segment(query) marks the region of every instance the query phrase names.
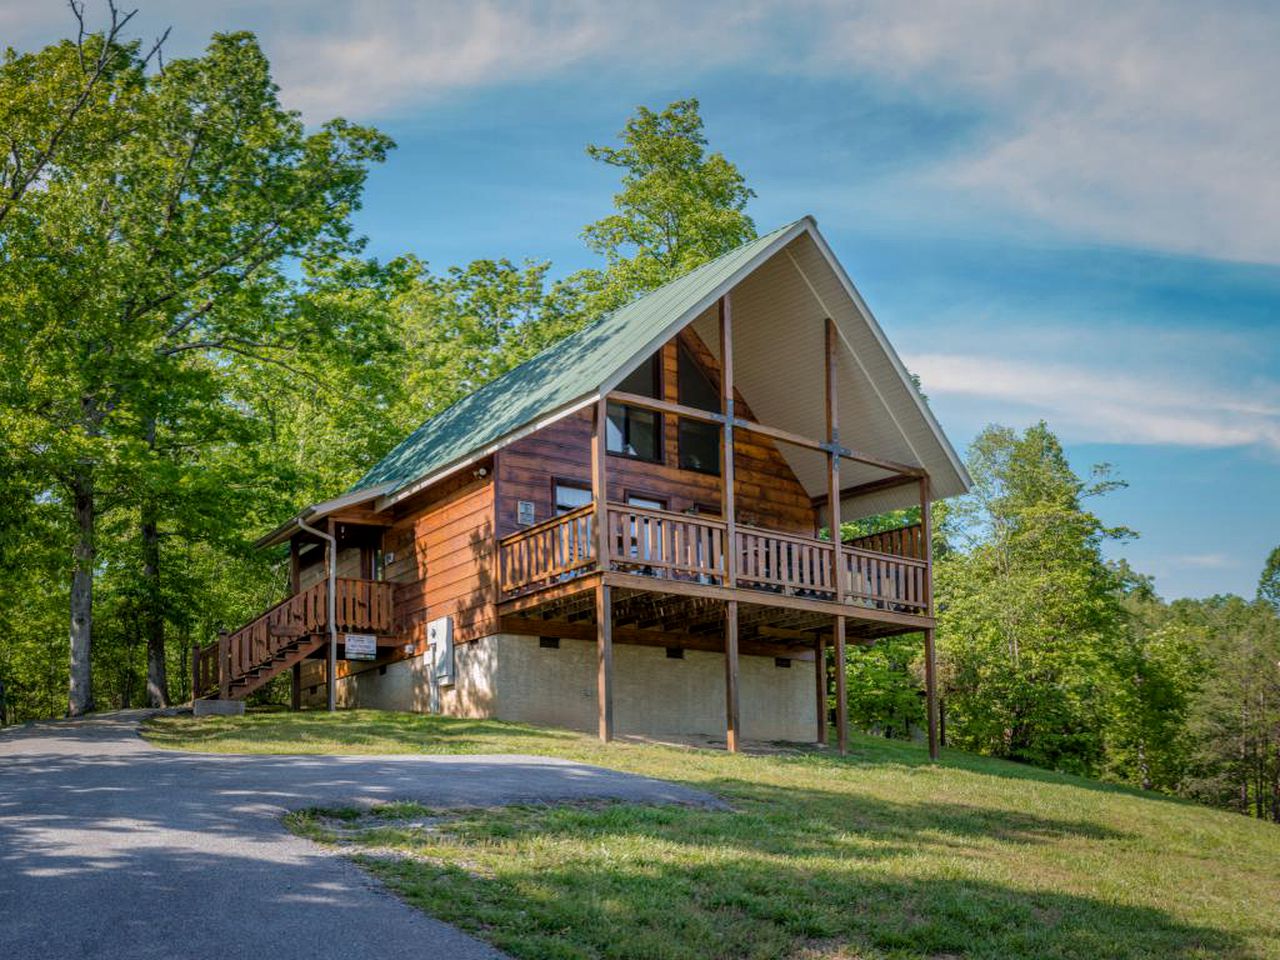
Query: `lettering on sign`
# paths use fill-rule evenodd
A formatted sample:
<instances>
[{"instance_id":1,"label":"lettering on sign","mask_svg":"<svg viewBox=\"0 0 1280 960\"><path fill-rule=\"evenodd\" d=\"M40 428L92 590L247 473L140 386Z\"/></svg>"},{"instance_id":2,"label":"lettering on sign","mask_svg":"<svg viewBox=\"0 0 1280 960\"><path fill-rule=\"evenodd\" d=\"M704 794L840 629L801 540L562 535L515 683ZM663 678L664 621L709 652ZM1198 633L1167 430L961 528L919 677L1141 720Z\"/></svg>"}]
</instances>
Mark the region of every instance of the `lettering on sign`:
<instances>
[{"instance_id":1,"label":"lettering on sign","mask_svg":"<svg viewBox=\"0 0 1280 960\"><path fill-rule=\"evenodd\" d=\"M376 635L360 634L346 634L344 640L346 660L356 660L367 661L376 659Z\"/></svg>"}]
</instances>

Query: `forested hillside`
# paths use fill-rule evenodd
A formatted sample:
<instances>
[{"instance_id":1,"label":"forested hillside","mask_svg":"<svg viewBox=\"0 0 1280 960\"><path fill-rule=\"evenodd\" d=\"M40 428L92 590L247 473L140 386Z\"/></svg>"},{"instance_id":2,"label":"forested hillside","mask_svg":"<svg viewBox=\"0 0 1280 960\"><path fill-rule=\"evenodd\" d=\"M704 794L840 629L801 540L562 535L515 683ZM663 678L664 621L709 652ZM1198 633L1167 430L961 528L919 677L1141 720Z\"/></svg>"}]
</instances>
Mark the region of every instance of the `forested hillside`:
<instances>
[{"instance_id":1,"label":"forested hillside","mask_svg":"<svg viewBox=\"0 0 1280 960\"><path fill-rule=\"evenodd\" d=\"M7 722L186 699L189 649L278 600L288 581L283 555L251 550L255 538L302 506L336 495L425 418L593 318L756 235L746 208L753 195L737 167L707 144L696 99L634 113L616 144L587 147L589 158L617 169L621 187L581 236L601 265L563 278L550 263L492 258L459 265L428 264L410 252L387 263L368 258L351 224L369 170L394 148L384 133L338 119L308 127L282 104L266 59L252 34L215 35L201 56L172 60L128 37L127 16L103 30L30 52L8 51L0 70L0 126L9 142L0 161L0 718ZM1256 596L1166 601L1140 572L1104 560L1103 545L1137 535L1102 525L1088 505L1120 482L1106 466L1078 477L1047 424L987 428L966 454L976 487L963 501L939 505L937 587L941 676L947 742L967 750L1134 784L1280 821L1280 549L1271 555ZM849 654L850 714L862 728L891 737L913 736L922 718L920 640L906 636Z\"/></svg>"}]
</instances>

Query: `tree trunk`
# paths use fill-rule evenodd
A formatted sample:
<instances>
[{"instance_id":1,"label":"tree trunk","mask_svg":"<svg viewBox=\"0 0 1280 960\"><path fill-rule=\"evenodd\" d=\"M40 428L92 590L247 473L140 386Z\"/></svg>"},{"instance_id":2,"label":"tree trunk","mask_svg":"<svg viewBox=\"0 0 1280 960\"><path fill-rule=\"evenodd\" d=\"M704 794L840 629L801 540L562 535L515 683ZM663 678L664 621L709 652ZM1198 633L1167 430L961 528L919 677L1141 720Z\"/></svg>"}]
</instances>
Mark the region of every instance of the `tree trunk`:
<instances>
[{"instance_id":1,"label":"tree trunk","mask_svg":"<svg viewBox=\"0 0 1280 960\"><path fill-rule=\"evenodd\" d=\"M76 477L72 489L77 536L73 554L73 571L70 598L70 622L69 635L70 657L70 679L67 715L73 717L80 716L93 710L92 674L90 661L92 637L92 602L95 556L95 518L93 477L86 472Z\"/></svg>"},{"instance_id":2,"label":"tree trunk","mask_svg":"<svg viewBox=\"0 0 1280 960\"><path fill-rule=\"evenodd\" d=\"M165 652L165 621L160 583L160 542L154 507L148 503L143 509L141 528L145 606L143 619L147 648L147 702L150 707L168 707L169 701Z\"/></svg>"}]
</instances>

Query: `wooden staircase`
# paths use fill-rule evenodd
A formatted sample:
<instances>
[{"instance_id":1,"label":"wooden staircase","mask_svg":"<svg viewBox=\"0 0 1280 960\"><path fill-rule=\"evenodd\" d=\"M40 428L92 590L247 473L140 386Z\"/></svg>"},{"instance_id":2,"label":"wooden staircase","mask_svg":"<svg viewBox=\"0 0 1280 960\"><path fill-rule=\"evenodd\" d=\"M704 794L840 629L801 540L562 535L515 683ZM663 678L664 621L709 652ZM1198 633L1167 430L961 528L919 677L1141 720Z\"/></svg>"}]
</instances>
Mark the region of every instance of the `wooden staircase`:
<instances>
[{"instance_id":1,"label":"wooden staircase","mask_svg":"<svg viewBox=\"0 0 1280 960\"><path fill-rule=\"evenodd\" d=\"M192 659L193 699L241 700L283 672L322 651L328 642L327 581L321 581L281 602L235 632L220 634L217 640L203 647L194 646ZM335 605L337 630L384 635L393 635L392 583L348 578L337 578Z\"/></svg>"}]
</instances>

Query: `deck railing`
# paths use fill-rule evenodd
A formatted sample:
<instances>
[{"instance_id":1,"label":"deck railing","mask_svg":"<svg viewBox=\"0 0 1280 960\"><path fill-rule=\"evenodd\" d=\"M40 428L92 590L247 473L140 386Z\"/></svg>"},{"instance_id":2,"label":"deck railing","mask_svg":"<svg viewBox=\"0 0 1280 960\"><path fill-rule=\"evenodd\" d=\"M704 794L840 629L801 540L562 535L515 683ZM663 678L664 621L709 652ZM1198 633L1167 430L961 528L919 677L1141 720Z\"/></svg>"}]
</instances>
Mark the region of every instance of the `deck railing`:
<instances>
[{"instance_id":1,"label":"deck railing","mask_svg":"<svg viewBox=\"0 0 1280 960\"><path fill-rule=\"evenodd\" d=\"M725 571L725 544L727 525L721 520L655 509L611 504L608 509L608 541L612 568L661 577L692 580L705 583L722 583Z\"/></svg>"},{"instance_id":2,"label":"deck railing","mask_svg":"<svg viewBox=\"0 0 1280 960\"><path fill-rule=\"evenodd\" d=\"M499 552L499 573L500 589L504 597L545 587L571 577L595 563L594 507L590 504L532 526L501 540Z\"/></svg>"},{"instance_id":3,"label":"deck railing","mask_svg":"<svg viewBox=\"0 0 1280 960\"><path fill-rule=\"evenodd\" d=\"M739 527L737 531L738 557L737 582L739 586L793 595L805 595L821 599L834 599L836 593L832 571L832 548L829 542L812 538L749 527Z\"/></svg>"},{"instance_id":4,"label":"deck railing","mask_svg":"<svg viewBox=\"0 0 1280 960\"><path fill-rule=\"evenodd\" d=\"M927 614L927 567L919 525L862 537L842 545L833 571L834 552L830 541L741 525L734 530L735 583L740 588L904 613ZM611 503L606 509L608 569L714 585L724 585L728 562L727 525L719 519ZM500 588L503 599L520 596L570 579L597 568L593 505L589 504L503 539L499 545Z\"/></svg>"},{"instance_id":5,"label":"deck railing","mask_svg":"<svg viewBox=\"0 0 1280 960\"><path fill-rule=\"evenodd\" d=\"M276 654L302 636L325 633L328 629L327 603L328 581L322 580L269 609L236 631L193 651L193 695L198 698L215 692L227 683L272 660ZM350 578L336 578L335 615L337 630L381 634L393 634L393 583Z\"/></svg>"},{"instance_id":6,"label":"deck railing","mask_svg":"<svg viewBox=\"0 0 1280 960\"><path fill-rule=\"evenodd\" d=\"M872 552L919 560L924 560L923 528L919 523L859 537L845 542L845 546L852 547Z\"/></svg>"},{"instance_id":7,"label":"deck railing","mask_svg":"<svg viewBox=\"0 0 1280 960\"><path fill-rule=\"evenodd\" d=\"M928 615L927 593L925 588L929 572L927 563L923 560L874 552L846 545L841 547L841 602L871 608L922 615Z\"/></svg>"}]
</instances>

